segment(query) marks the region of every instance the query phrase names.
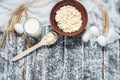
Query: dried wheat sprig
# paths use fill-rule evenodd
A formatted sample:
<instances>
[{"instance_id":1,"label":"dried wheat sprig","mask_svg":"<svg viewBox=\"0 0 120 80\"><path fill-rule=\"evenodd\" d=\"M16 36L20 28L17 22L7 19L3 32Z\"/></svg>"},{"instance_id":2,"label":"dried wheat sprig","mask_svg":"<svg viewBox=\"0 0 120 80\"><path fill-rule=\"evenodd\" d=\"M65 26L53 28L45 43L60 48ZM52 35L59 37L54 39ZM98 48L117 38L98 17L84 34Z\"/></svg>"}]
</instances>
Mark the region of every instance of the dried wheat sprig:
<instances>
[{"instance_id":1,"label":"dried wheat sprig","mask_svg":"<svg viewBox=\"0 0 120 80\"><path fill-rule=\"evenodd\" d=\"M104 33L108 30L109 26L109 17L108 13L102 6L98 5L96 0L94 0L95 4L97 5L99 10L101 11L102 15L103 22L102 23L102 33Z\"/></svg>"},{"instance_id":2,"label":"dried wheat sprig","mask_svg":"<svg viewBox=\"0 0 120 80\"><path fill-rule=\"evenodd\" d=\"M24 38L29 47L33 46L32 45L32 43L30 41L28 36L26 32L24 32ZM28 8L25 8L25 17L27 21L28 18Z\"/></svg>"},{"instance_id":3,"label":"dried wheat sprig","mask_svg":"<svg viewBox=\"0 0 120 80\"><path fill-rule=\"evenodd\" d=\"M106 20L105 27L106 25L105 30L108 30L110 24L109 19L109 15L107 11L105 11L105 20L106 18L105 22Z\"/></svg>"},{"instance_id":4,"label":"dried wheat sprig","mask_svg":"<svg viewBox=\"0 0 120 80\"><path fill-rule=\"evenodd\" d=\"M0 50L2 46L5 41L6 37L8 33L8 29L6 29L3 33L2 39L0 43Z\"/></svg>"},{"instance_id":5,"label":"dried wheat sprig","mask_svg":"<svg viewBox=\"0 0 120 80\"><path fill-rule=\"evenodd\" d=\"M10 29L12 24L13 16L12 16L8 22L7 27L4 31L2 37L0 44L0 50L5 41L6 37L11 29Z\"/></svg>"},{"instance_id":6,"label":"dried wheat sprig","mask_svg":"<svg viewBox=\"0 0 120 80\"><path fill-rule=\"evenodd\" d=\"M34 0L30 3L28 2L25 4L21 5L13 11L13 12L10 19L8 20L7 29L5 29L3 33L1 42L0 43L0 48L1 48L5 41L6 37L10 31L11 32L14 33L14 25L15 23L19 23L21 20L22 13L25 11L25 13L26 17L28 17L28 13L27 15L26 11L27 13L26 9L27 7L32 5L33 3L37 3L35 2L40 0ZM28 35L24 32L25 39L29 46L31 46L31 44L28 38Z\"/></svg>"},{"instance_id":7,"label":"dried wheat sprig","mask_svg":"<svg viewBox=\"0 0 120 80\"><path fill-rule=\"evenodd\" d=\"M99 7L100 12L101 10L103 22L102 27L102 32L104 33L108 30L109 26L109 16L107 11L100 6Z\"/></svg>"}]
</instances>

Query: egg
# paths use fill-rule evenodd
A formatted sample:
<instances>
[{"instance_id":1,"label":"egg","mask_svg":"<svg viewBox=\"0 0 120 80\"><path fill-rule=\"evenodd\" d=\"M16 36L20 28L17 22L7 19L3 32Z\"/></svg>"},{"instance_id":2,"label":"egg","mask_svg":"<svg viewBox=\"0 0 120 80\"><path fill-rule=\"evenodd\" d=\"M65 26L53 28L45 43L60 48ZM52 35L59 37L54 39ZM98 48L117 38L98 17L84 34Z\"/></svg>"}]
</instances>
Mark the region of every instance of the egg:
<instances>
[{"instance_id":1,"label":"egg","mask_svg":"<svg viewBox=\"0 0 120 80\"><path fill-rule=\"evenodd\" d=\"M99 32L100 33L98 28L95 26L91 26L90 29L90 33L95 36L99 36Z\"/></svg>"},{"instance_id":2,"label":"egg","mask_svg":"<svg viewBox=\"0 0 120 80\"><path fill-rule=\"evenodd\" d=\"M18 23L14 25L14 28L17 33L22 34L24 32L23 25L19 23Z\"/></svg>"},{"instance_id":3,"label":"egg","mask_svg":"<svg viewBox=\"0 0 120 80\"><path fill-rule=\"evenodd\" d=\"M105 36L100 35L100 37L99 35L97 41L100 46L106 46L107 42Z\"/></svg>"},{"instance_id":4,"label":"egg","mask_svg":"<svg viewBox=\"0 0 120 80\"><path fill-rule=\"evenodd\" d=\"M86 31L86 33L85 31L81 37L83 42L88 42L90 40L90 36L89 32Z\"/></svg>"}]
</instances>

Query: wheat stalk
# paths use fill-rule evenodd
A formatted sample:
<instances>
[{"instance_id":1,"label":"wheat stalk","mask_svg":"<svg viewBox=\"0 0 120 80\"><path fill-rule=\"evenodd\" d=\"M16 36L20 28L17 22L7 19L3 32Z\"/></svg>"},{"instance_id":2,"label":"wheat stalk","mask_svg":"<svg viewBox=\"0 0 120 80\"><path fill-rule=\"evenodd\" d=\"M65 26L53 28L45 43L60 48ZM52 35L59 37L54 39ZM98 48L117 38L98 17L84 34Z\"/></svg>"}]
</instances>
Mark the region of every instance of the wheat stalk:
<instances>
[{"instance_id":1,"label":"wheat stalk","mask_svg":"<svg viewBox=\"0 0 120 80\"><path fill-rule=\"evenodd\" d=\"M104 33L108 30L109 26L109 16L107 10L105 10L102 6L98 5L96 0L94 0L95 4L97 5L99 10L101 11L103 23L102 21L102 33Z\"/></svg>"},{"instance_id":2,"label":"wheat stalk","mask_svg":"<svg viewBox=\"0 0 120 80\"><path fill-rule=\"evenodd\" d=\"M27 10L29 5L30 6L33 4L38 2L39 1L41 0L33 0L33 1L29 3L29 0L26 2L26 3L21 5L13 11L10 19L8 20L7 29L4 30L0 44L0 50L2 46L5 42L7 36L9 32L15 33L14 28L14 24L16 23L20 23L23 11L24 13L25 11L25 17L27 21L28 15L28 10ZM32 45L29 39L27 34L26 33L25 31L24 34L24 38L29 47L33 46Z\"/></svg>"}]
</instances>

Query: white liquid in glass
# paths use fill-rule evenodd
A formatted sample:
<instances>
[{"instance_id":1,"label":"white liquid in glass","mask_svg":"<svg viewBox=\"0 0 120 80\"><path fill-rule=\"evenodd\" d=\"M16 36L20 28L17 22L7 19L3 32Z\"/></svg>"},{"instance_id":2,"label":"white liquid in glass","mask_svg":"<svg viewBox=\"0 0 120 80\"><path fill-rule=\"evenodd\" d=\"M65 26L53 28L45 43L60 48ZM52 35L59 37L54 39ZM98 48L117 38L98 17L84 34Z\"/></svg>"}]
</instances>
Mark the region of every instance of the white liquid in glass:
<instances>
[{"instance_id":1,"label":"white liquid in glass","mask_svg":"<svg viewBox=\"0 0 120 80\"><path fill-rule=\"evenodd\" d=\"M24 25L24 29L26 33L30 35L30 36L34 38L37 38L41 35L42 31L42 25L41 24L37 19L33 18L29 18L25 23Z\"/></svg>"}]
</instances>

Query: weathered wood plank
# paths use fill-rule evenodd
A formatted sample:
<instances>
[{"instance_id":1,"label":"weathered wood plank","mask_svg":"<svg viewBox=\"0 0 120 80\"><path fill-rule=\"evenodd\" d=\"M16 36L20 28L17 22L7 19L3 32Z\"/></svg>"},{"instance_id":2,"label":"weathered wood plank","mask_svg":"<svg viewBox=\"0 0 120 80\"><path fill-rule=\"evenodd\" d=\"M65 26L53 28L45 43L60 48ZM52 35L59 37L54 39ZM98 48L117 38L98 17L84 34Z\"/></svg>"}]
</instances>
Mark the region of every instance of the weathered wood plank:
<instances>
[{"instance_id":1,"label":"weathered wood plank","mask_svg":"<svg viewBox=\"0 0 120 80\"><path fill-rule=\"evenodd\" d=\"M17 80L15 79L20 80L24 80L24 75L25 77L24 73L24 69L25 67L24 63L24 59L22 58L23 59L18 60L20 61L12 62L13 63L13 67L10 67L14 69L14 72L10 74L12 74L15 73L14 78L13 80ZM14 55L13 52L13 50L10 54L13 54L12 56L10 59L11 62L12 57L16 55L23 51L24 49L25 51L26 45L26 44L24 40L23 36L17 36L13 38L12 36L11 38L15 39L13 40L9 40L15 42L15 44L12 44L10 46L12 47L12 46L13 45L15 46L15 48L13 47L12 50L13 48L15 50ZM10 78L10 80L11 80L11 79Z\"/></svg>"},{"instance_id":2,"label":"weathered wood plank","mask_svg":"<svg viewBox=\"0 0 120 80\"><path fill-rule=\"evenodd\" d=\"M64 50L63 52L64 49L63 44L62 40L63 42L63 37L59 35L59 38L56 44L49 46L46 48L49 50L49 54L47 55L45 63L46 63L46 77L45 75L46 79L47 80L63 80L62 78L63 76L64 70L63 66L64 68L63 63L64 65L64 59L63 61L64 57Z\"/></svg>"},{"instance_id":3,"label":"weathered wood plank","mask_svg":"<svg viewBox=\"0 0 120 80\"><path fill-rule=\"evenodd\" d=\"M45 66L46 68L45 64L45 60L46 56L48 53L47 49L45 48L47 47L41 47L36 50L32 52L31 53L31 54L27 56L26 69L26 80L45 80L45 77L44 77L46 73L43 71L46 71ZM41 36L41 37L45 35L46 31L44 30L46 30L44 26L43 28L43 32ZM36 43L40 41L39 40L37 41L36 42ZM35 40L34 41L35 43Z\"/></svg>"},{"instance_id":4,"label":"weathered wood plank","mask_svg":"<svg viewBox=\"0 0 120 80\"><path fill-rule=\"evenodd\" d=\"M116 41L115 42L110 44L105 48L104 59L104 64L105 65L104 68L105 66L104 70L105 68L104 73L105 75L104 76L105 80L120 80L120 46L119 41L120 40Z\"/></svg>"},{"instance_id":5,"label":"weathered wood plank","mask_svg":"<svg viewBox=\"0 0 120 80\"><path fill-rule=\"evenodd\" d=\"M91 44L93 43L87 42L89 43L85 43L84 56L84 80L102 80L102 51L101 47L98 46L97 43Z\"/></svg>"},{"instance_id":6,"label":"weathered wood plank","mask_svg":"<svg viewBox=\"0 0 120 80\"><path fill-rule=\"evenodd\" d=\"M25 47L21 44L25 44L24 43L22 38L17 38L11 34L10 33L8 37L7 35L6 42L6 43L0 52L0 59L1 59L0 63L4 64L2 65L1 66L2 73L0 74L1 76L0 75L0 80L17 80L15 79L19 80L23 80L23 70L24 64L23 66L24 62L23 60L19 60L18 62L13 63L11 60L14 55L17 55L15 54L19 52ZM15 46L18 45L20 46Z\"/></svg>"},{"instance_id":7,"label":"weathered wood plank","mask_svg":"<svg viewBox=\"0 0 120 80\"><path fill-rule=\"evenodd\" d=\"M84 68L83 63L83 55L82 44L79 34L78 36L72 37L65 37L64 52L64 71L63 80L83 80L83 66Z\"/></svg>"},{"instance_id":8,"label":"weathered wood plank","mask_svg":"<svg viewBox=\"0 0 120 80\"><path fill-rule=\"evenodd\" d=\"M5 48L3 48L0 50L0 80L6 80L7 78L6 72L7 72L7 67L6 67L8 63L8 60L7 60L7 54L6 53L8 52L5 49L7 49L6 47ZM2 35L0 34L0 40L2 38ZM7 43L7 41L6 42ZM4 46L3 47L4 47Z\"/></svg>"},{"instance_id":9,"label":"weathered wood plank","mask_svg":"<svg viewBox=\"0 0 120 80\"><path fill-rule=\"evenodd\" d=\"M41 62L36 61L38 60L37 56L38 58L37 51L36 49L35 51L31 52L32 53L27 56L26 69L26 80L37 80L35 79L41 80L41 71L38 70L41 70L41 66L42 66ZM41 61L40 59L39 61ZM38 67L39 67L39 68L38 69Z\"/></svg>"},{"instance_id":10,"label":"weathered wood plank","mask_svg":"<svg viewBox=\"0 0 120 80\"><path fill-rule=\"evenodd\" d=\"M44 52L42 51L43 54L45 54L45 57L43 61L43 66L42 64L43 68L42 72L43 76L42 75L43 79L44 80L62 80L63 72L63 37L59 35L58 37L59 37L58 41L54 44L50 46L46 46L46 48ZM50 28L46 27L45 33L51 31L51 26Z\"/></svg>"}]
</instances>

